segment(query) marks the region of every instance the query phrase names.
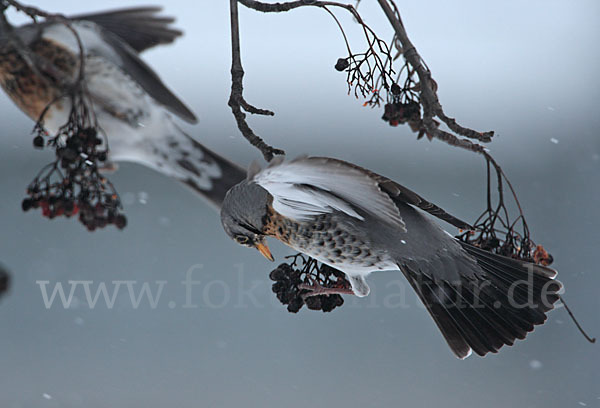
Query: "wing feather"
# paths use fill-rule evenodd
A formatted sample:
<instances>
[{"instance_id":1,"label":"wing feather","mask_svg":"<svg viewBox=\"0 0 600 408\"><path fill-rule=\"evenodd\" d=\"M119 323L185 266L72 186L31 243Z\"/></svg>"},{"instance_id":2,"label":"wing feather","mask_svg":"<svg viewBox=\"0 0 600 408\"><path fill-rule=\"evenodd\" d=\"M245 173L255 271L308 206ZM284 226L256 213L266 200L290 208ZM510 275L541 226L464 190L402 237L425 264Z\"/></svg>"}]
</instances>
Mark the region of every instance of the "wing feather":
<instances>
[{"instance_id":1,"label":"wing feather","mask_svg":"<svg viewBox=\"0 0 600 408\"><path fill-rule=\"evenodd\" d=\"M302 157L291 161L274 163L254 176L252 180L268 191L273 197L273 206L275 210L285 216L298 220L306 220L321 214L340 211L360 220L364 220L363 214L367 213L373 216L393 223L405 231L405 226L398 209L388 194L382 192L378 182L366 173L343 162L326 158L310 157Z\"/></svg>"},{"instance_id":2,"label":"wing feather","mask_svg":"<svg viewBox=\"0 0 600 408\"><path fill-rule=\"evenodd\" d=\"M432 203L408 188L396 182L362 167L336 159L330 159L328 160L344 163L349 166L366 173L372 178L377 181L381 190L389 195L393 201L406 203L416 207L458 228L468 230L474 229L470 224L448 213L438 206Z\"/></svg>"}]
</instances>

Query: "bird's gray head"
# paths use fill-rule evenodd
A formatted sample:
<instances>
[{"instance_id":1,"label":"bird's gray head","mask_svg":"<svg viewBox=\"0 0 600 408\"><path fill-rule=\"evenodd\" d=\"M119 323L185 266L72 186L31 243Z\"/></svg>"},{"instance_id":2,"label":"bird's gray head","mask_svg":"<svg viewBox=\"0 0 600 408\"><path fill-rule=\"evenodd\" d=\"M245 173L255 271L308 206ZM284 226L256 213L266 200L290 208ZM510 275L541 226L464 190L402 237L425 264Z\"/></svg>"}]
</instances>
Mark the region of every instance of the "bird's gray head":
<instances>
[{"instance_id":1,"label":"bird's gray head","mask_svg":"<svg viewBox=\"0 0 600 408\"><path fill-rule=\"evenodd\" d=\"M239 244L245 246L257 249L263 256L272 261L274 260L266 243L264 232L267 215L267 207L270 197L267 191L255 183L248 181L243 181L230 189L226 195L221 210L221 221L224 229L227 235Z\"/></svg>"}]
</instances>

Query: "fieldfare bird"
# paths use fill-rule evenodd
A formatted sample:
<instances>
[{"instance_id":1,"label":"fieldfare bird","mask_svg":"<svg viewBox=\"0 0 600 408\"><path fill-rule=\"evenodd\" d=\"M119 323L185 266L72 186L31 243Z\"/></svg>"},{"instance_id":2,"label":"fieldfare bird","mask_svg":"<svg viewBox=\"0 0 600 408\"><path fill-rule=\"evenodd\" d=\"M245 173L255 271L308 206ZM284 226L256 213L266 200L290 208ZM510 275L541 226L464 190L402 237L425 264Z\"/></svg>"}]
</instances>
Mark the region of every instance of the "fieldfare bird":
<instances>
[{"instance_id":1,"label":"fieldfare bird","mask_svg":"<svg viewBox=\"0 0 600 408\"><path fill-rule=\"evenodd\" d=\"M454 217L407 188L387 178L350 163L331 158L305 157L285 162L277 159L264 169L251 166L246 180L233 187L227 194L221 210L221 221L226 234L240 244L258 249L267 259L274 260L265 242L267 236L275 237L287 245L345 273L356 296L366 296L370 290L365 279L372 271L400 270L423 302L454 353L460 358L466 358L473 351L482 356L490 352L496 353L504 344L512 345L515 339L524 339L527 333L546 320L546 314L557 300L561 283L555 280L556 272L550 268L495 254L456 239L421 212L426 212L459 228L470 228L468 224Z\"/></svg>"},{"instance_id":2,"label":"fieldfare bird","mask_svg":"<svg viewBox=\"0 0 600 408\"><path fill-rule=\"evenodd\" d=\"M156 7L141 7L69 17L70 25L77 33L83 47L84 57L84 81L100 129L106 136L110 149L108 157L109 162L125 161L138 163L185 182L215 206L220 206L227 189L244 179L245 172L238 166L208 149L186 134L175 124L171 113L190 123L196 123L196 116L163 83L156 73L140 59L139 53L154 46L173 42L183 32L169 27L174 19L157 15L161 9ZM59 21L47 21L18 27L10 33L0 31L0 84L16 105L32 119L37 121L46 107L50 107L43 117L43 127L51 134L55 134L61 126L67 123L71 105L66 84L57 78L66 77L75 82L79 71L80 49L76 37L69 27ZM33 53L35 66L31 66L14 45L12 34Z\"/></svg>"}]
</instances>

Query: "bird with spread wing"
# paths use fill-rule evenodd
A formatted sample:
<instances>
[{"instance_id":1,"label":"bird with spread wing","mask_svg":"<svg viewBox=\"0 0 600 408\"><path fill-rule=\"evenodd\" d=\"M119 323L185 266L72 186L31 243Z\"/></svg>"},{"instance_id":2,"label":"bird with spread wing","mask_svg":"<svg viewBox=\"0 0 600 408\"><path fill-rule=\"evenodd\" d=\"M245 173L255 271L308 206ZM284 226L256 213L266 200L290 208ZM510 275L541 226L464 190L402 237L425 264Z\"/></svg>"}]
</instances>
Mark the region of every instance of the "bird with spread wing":
<instances>
[{"instance_id":1,"label":"bird with spread wing","mask_svg":"<svg viewBox=\"0 0 600 408\"><path fill-rule=\"evenodd\" d=\"M59 19L19 26L10 33L0 31L0 84L17 106L33 120L42 120L43 128L53 135L69 120L71 105L68 86L78 79L81 50L83 54L83 77L90 104L101 132L106 136L109 145L108 162L125 161L139 163L185 183L218 208L228 189L244 178L245 172L240 167L210 150L183 132L174 121L173 114L188 123L196 123L196 117L186 105L166 87L157 74L140 58L139 53L154 46L172 42L183 33L171 27L173 19L159 15L160 7L140 7L68 17L69 27ZM10 39L12 34L33 53L35 66L25 59ZM63 77L71 78L68 84L61 81Z\"/></svg>"},{"instance_id":2,"label":"bird with spread wing","mask_svg":"<svg viewBox=\"0 0 600 408\"><path fill-rule=\"evenodd\" d=\"M494 254L456 239L423 214L428 213L459 228L470 228L468 224L454 217L407 188L387 178L345 161L320 157L304 157L289 161L275 160L265 169L251 167L246 180L233 187L227 194L221 210L221 221L226 234L241 245L258 249L267 259L274 260L266 243L266 237L274 237L287 245L345 273L356 296L367 296L370 290L365 278L373 271L400 270L426 307L452 350L460 358L465 358L473 351L482 356L490 352L495 353L504 345L512 345L516 339L522 339L538 325L545 323L546 314L557 300L561 283L555 279L556 271L547 267Z\"/></svg>"}]
</instances>

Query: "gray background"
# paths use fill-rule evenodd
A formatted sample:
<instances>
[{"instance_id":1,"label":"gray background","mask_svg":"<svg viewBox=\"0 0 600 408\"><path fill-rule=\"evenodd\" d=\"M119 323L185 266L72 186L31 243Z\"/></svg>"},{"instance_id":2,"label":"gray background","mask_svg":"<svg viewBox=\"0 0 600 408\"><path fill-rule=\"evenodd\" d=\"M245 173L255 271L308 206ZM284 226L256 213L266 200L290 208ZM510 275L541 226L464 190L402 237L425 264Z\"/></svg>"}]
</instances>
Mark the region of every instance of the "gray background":
<instances>
[{"instance_id":1,"label":"gray background","mask_svg":"<svg viewBox=\"0 0 600 408\"><path fill-rule=\"evenodd\" d=\"M38 213L21 213L20 204L27 184L39 168L51 159L50 153L32 150L31 123L4 95L0 99L0 198L0 260L13 274L13 289L0 303L0 407L115 407L280 406L533 407L600 406L598 367L600 350L584 342L562 309L550 313L549 322L518 344L486 358L455 360L429 316L398 274L380 273L370 277L373 294L362 300L347 299L345 306L329 314L304 310L290 315L270 291L269 271L274 267L255 252L235 245L223 234L216 212L184 187L148 169L126 164L111 178L125 200L129 226L122 232L110 228L90 234L75 220L46 220ZM570 304L591 334L600 335L597 266L600 223L597 214L600 178L598 21L600 5L597 1L560 1L448 2L442 1L399 2L409 35L434 73L446 113L479 130L495 129L497 136L490 147L517 189L536 240L553 254ZM417 141L407 127L389 128L380 118L382 111L361 107L362 102L346 95L345 76L332 69L337 58L345 55L343 41L332 20L323 11L308 8L279 15L262 15L240 8L246 98L253 104L277 111L275 118L249 118L255 131L293 156L304 153L334 156L363 165L407 185L461 218L473 220L484 206L484 163L480 158L437 142ZM208 146L245 166L260 155L241 139L228 108L230 50L227 1L169 1L166 11L187 34L173 46L151 50L144 57L199 116L200 124L185 128ZM45 308L37 281L88 280L110 284L111 280L168 281L155 309L145 299L138 309L133 308L124 287L112 310L101 303L90 310L79 287L73 306ZM372 1L364 1L360 8L369 24L391 37L383 15ZM89 3L57 0L37 2L40 6L69 13L97 9ZM186 271L197 264L192 301L200 307L184 309ZM291 251L273 241L272 248L278 262ZM351 19L341 13L352 39L361 40ZM103 1L103 8L124 6L122 0ZM147 2L130 0L127 5Z\"/></svg>"}]
</instances>

